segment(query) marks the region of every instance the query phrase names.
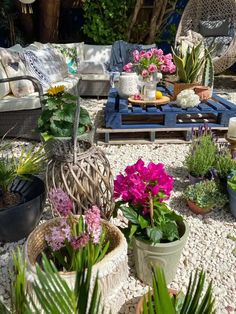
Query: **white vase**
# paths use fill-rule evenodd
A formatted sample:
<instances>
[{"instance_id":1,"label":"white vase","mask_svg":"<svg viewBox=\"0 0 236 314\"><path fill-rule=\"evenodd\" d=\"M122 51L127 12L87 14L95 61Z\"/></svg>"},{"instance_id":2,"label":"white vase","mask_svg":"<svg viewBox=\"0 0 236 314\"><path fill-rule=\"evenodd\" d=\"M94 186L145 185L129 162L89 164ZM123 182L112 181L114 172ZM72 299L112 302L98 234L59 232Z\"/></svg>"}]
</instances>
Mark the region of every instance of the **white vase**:
<instances>
[{"instance_id":1,"label":"white vase","mask_svg":"<svg viewBox=\"0 0 236 314\"><path fill-rule=\"evenodd\" d=\"M128 98L128 97L139 93L139 82L138 75L134 72L122 72L121 76L120 76L119 80L115 85L118 91L119 96L123 98Z\"/></svg>"}]
</instances>

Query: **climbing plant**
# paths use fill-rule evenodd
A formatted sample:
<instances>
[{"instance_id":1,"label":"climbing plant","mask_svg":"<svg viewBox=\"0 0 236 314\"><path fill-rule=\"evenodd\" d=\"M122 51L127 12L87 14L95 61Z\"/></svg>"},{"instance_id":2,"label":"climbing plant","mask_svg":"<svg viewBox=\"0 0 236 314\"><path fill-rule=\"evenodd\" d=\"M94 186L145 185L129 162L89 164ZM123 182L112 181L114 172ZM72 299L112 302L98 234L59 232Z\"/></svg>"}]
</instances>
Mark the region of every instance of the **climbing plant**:
<instances>
[{"instance_id":1,"label":"climbing plant","mask_svg":"<svg viewBox=\"0 0 236 314\"><path fill-rule=\"evenodd\" d=\"M95 1L91 0L86 0L83 4L84 18L83 33L91 39L92 39L94 43L105 44L111 44L115 41L120 39L127 40L127 32L129 24L129 19L130 11L132 6L135 1L133 0L99 0Z\"/></svg>"}]
</instances>

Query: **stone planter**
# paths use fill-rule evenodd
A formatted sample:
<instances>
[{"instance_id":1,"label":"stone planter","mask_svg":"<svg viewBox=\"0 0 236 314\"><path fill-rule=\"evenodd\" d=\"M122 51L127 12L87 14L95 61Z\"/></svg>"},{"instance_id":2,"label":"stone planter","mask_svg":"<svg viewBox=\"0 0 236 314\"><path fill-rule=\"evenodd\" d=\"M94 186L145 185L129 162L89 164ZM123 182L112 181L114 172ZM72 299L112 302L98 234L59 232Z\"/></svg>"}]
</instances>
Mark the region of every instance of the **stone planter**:
<instances>
[{"instance_id":1,"label":"stone planter","mask_svg":"<svg viewBox=\"0 0 236 314\"><path fill-rule=\"evenodd\" d=\"M232 190L230 186L228 184L227 188L229 196L229 201L230 209L232 214L236 219L236 191Z\"/></svg>"},{"instance_id":2,"label":"stone planter","mask_svg":"<svg viewBox=\"0 0 236 314\"><path fill-rule=\"evenodd\" d=\"M184 246L187 240L189 229L188 225L186 221L179 224L180 235L181 235L180 239L173 242L163 243L151 244L147 242L134 238L133 243L134 256L135 260L135 265L138 278L143 282L149 285L152 285L152 276L151 265L154 267L158 265L162 267L164 271L167 283L169 283L173 280L178 266L181 253Z\"/></svg>"},{"instance_id":3,"label":"stone planter","mask_svg":"<svg viewBox=\"0 0 236 314\"><path fill-rule=\"evenodd\" d=\"M213 209L208 209L199 207L199 206L192 201L191 200L187 200L187 203L189 207L193 213L203 215L208 213Z\"/></svg>"},{"instance_id":4,"label":"stone planter","mask_svg":"<svg viewBox=\"0 0 236 314\"><path fill-rule=\"evenodd\" d=\"M107 238L110 242L109 251L102 260L93 266L92 274L92 282L98 273L98 280L102 296L102 304L105 308L105 313L114 314L118 312L125 300L125 296L122 289L123 286L128 277L127 250L127 243L121 231L115 226L107 221L102 221L103 226L106 230ZM38 226L29 236L25 245L25 253L28 271L34 275L35 273L35 266L38 256L42 253L46 246L45 237L45 233L53 226L58 224L61 218L54 218ZM74 287L76 272L60 272L61 275L72 289Z\"/></svg>"}]
</instances>

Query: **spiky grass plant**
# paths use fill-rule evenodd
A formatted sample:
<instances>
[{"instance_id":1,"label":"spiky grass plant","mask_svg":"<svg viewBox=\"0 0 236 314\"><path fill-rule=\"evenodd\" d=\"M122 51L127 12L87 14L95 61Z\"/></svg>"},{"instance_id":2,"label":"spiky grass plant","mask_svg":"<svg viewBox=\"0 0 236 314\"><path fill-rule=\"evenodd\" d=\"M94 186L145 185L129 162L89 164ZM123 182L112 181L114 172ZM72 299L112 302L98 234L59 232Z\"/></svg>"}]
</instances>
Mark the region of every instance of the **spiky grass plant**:
<instances>
[{"instance_id":1,"label":"spiky grass plant","mask_svg":"<svg viewBox=\"0 0 236 314\"><path fill-rule=\"evenodd\" d=\"M149 290L147 299L144 296L143 308L141 311L142 314L197 314L215 314L214 304L214 300L212 292L212 281L208 286L204 294L205 286L205 273L202 271L196 271L194 275L191 274L187 291L186 295L184 297L172 296L169 292L167 288L166 282L163 270L159 268L153 269L153 291Z\"/></svg>"}]
</instances>

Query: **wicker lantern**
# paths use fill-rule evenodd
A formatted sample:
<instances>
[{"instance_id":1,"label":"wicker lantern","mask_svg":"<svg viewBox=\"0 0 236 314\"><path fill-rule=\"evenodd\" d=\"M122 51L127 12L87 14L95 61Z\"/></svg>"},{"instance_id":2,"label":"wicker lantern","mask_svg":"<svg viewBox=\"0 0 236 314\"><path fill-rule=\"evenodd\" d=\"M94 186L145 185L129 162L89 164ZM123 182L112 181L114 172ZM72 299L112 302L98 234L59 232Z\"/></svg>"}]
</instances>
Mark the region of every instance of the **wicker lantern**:
<instances>
[{"instance_id":1,"label":"wicker lantern","mask_svg":"<svg viewBox=\"0 0 236 314\"><path fill-rule=\"evenodd\" d=\"M46 176L46 180L47 190L49 191L54 188L62 188L71 198L75 203L74 212L76 214L83 214L86 209L92 205L97 205L101 210L101 215L104 219L108 219L111 217L114 206L114 202L112 201L113 193L113 177L111 171L109 162L102 150L86 141L76 141L76 134L79 118L79 105L78 105L76 114L74 132L74 141L68 140L64 141L56 140L46 150L50 149L50 156L47 167Z\"/></svg>"}]
</instances>

